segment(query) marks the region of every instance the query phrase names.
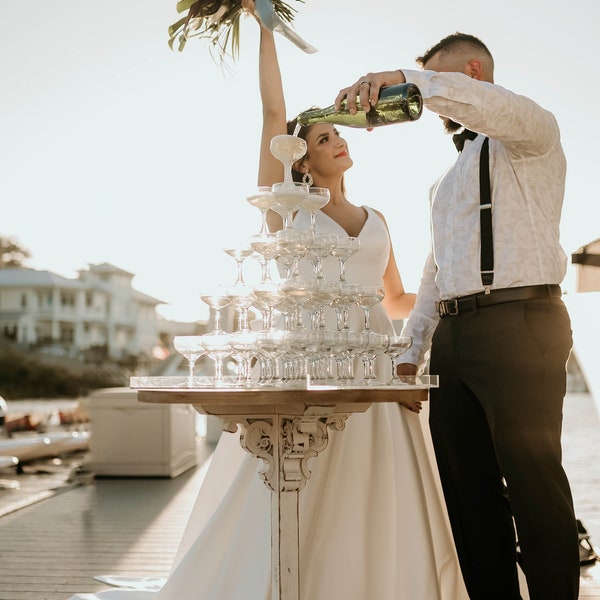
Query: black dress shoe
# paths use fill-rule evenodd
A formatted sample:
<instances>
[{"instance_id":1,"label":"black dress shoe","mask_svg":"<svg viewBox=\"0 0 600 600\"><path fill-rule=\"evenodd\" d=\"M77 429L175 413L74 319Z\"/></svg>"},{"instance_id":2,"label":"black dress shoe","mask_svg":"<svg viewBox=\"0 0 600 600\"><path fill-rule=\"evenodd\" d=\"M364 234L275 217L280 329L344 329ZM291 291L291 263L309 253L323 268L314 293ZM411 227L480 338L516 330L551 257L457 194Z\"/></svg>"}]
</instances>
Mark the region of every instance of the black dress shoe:
<instances>
[{"instance_id":1,"label":"black dress shoe","mask_svg":"<svg viewBox=\"0 0 600 600\"><path fill-rule=\"evenodd\" d=\"M592 544L590 536L586 529L580 520L578 518L577 523L579 538L579 550L580 564L585 565L593 563L599 559Z\"/></svg>"}]
</instances>

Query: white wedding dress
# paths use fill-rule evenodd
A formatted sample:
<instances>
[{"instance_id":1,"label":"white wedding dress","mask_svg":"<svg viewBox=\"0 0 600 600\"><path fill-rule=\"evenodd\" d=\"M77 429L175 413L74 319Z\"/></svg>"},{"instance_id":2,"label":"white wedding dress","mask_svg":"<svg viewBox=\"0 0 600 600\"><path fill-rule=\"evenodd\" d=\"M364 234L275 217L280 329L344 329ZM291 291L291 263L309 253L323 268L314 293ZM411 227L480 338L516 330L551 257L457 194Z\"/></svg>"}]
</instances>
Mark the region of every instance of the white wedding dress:
<instances>
[{"instance_id":1,"label":"white wedding dress","mask_svg":"<svg viewBox=\"0 0 600 600\"><path fill-rule=\"evenodd\" d=\"M352 415L341 432L331 431L328 447L309 464L313 475L299 495L300 557L300 600L467 600L450 532L428 432L427 405L419 416L395 404L373 404L365 413ZM238 434L222 434L190 518L169 577L159 591L114 589L100 593L75 595L70 600L98 598L116 600L270 600L270 493L257 474L261 462L240 447ZM356 283L381 284L390 249L389 235L384 223L372 209L366 208L369 216L359 236L361 250L347 262L347 281ZM372 309L371 327L381 333L393 333L393 326L381 304ZM317 213L317 230L344 234L343 228L321 212ZM325 278L339 278L338 260L326 259L324 266ZM352 329L363 329L363 311L353 306L350 321ZM300 210L294 226L308 228L308 214Z\"/></svg>"}]
</instances>

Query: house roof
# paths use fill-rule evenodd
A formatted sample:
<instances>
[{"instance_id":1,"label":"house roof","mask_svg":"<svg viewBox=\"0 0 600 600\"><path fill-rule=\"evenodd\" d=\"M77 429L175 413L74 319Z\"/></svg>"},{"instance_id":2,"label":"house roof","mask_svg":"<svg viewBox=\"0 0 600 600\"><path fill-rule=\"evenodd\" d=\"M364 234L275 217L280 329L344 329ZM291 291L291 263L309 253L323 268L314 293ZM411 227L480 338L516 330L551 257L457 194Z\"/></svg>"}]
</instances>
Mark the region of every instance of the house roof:
<instances>
[{"instance_id":1,"label":"house roof","mask_svg":"<svg viewBox=\"0 0 600 600\"><path fill-rule=\"evenodd\" d=\"M66 278L49 271L40 271L28 268L5 268L0 270L0 287L32 287L55 288L85 289L85 286L79 280Z\"/></svg>"},{"instance_id":2,"label":"house roof","mask_svg":"<svg viewBox=\"0 0 600 600\"><path fill-rule=\"evenodd\" d=\"M93 280L84 282L80 279L69 279L48 271L40 271L29 268L6 268L0 270L0 288L5 287L54 288L80 290L93 289L110 293L114 290L111 285L99 280ZM128 294L140 302L151 305L168 304L163 301L132 288L127 287ZM101 265L103 272L119 272L129 275L129 273L107 263ZM99 270L94 269L93 273L98 273Z\"/></svg>"},{"instance_id":3,"label":"house roof","mask_svg":"<svg viewBox=\"0 0 600 600\"><path fill-rule=\"evenodd\" d=\"M135 298L141 302L153 305L164 304L169 304L164 301L151 296L137 290L133 289L132 293Z\"/></svg>"},{"instance_id":4,"label":"house roof","mask_svg":"<svg viewBox=\"0 0 600 600\"><path fill-rule=\"evenodd\" d=\"M90 272L99 273L119 273L133 278L134 274L130 272L115 266L109 263L104 262L95 264L91 263L88 264L89 270Z\"/></svg>"}]
</instances>

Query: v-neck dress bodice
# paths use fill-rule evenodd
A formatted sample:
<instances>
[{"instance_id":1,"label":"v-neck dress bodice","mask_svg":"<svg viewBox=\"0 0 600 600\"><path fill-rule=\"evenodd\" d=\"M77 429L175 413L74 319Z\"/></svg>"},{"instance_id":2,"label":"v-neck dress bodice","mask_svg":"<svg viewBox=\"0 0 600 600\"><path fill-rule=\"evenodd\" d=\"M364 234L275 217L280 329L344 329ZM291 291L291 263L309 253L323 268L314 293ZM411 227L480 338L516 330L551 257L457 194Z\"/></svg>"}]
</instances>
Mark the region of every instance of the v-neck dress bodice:
<instances>
[{"instance_id":1,"label":"v-neck dress bodice","mask_svg":"<svg viewBox=\"0 0 600 600\"><path fill-rule=\"evenodd\" d=\"M391 245L386 225L379 215L370 207L363 207L368 215L358 236L360 247L358 252L346 262L346 278L349 283L368 285L382 285L384 272L387 266ZM316 215L316 231L342 235L349 235L335 220L320 211ZM324 262L324 279L335 280L339 278L339 264L336 258L328 257ZM300 229L308 229L310 224L310 216L307 210L299 210L294 220L294 227ZM307 271L300 273L309 277L311 272Z\"/></svg>"}]
</instances>

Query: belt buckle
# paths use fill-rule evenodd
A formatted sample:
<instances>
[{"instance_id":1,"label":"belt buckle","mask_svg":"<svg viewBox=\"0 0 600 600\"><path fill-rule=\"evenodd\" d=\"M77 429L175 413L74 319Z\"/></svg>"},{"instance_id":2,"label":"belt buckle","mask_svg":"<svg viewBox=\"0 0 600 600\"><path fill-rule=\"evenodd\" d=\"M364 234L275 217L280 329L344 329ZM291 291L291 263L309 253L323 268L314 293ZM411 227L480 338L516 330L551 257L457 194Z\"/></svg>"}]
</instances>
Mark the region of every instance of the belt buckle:
<instances>
[{"instance_id":1,"label":"belt buckle","mask_svg":"<svg viewBox=\"0 0 600 600\"><path fill-rule=\"evenodd\" d=\"M440 317L451 316L455 316L459 314L459 307L457 299L449 299L440 301L439 305L439 309Z\"/></svg>"}]
</instances>

